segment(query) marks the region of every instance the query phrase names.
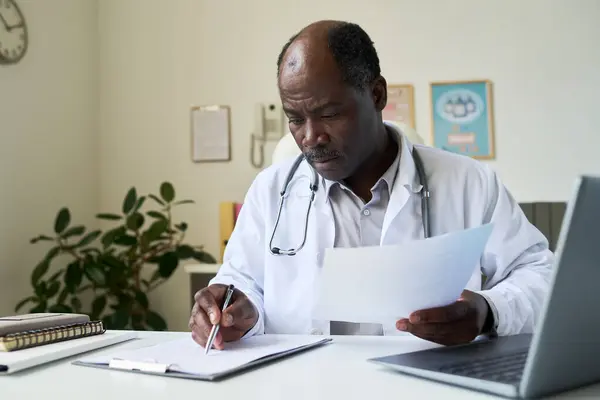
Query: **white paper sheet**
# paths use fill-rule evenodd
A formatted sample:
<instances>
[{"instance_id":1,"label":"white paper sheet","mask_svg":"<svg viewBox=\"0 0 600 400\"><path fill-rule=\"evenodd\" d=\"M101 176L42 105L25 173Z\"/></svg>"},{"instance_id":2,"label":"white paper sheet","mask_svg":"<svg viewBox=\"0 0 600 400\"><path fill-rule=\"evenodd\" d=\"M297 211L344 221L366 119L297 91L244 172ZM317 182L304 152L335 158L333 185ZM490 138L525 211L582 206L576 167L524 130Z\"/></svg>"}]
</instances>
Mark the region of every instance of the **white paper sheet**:
<instances>
[{"instance_id":1,"label":"white paper sheet","mask_svg":"<svg viewBox=\"0 0 600 400\"><path fill-rule=\"evenodd\" d=\"M209 376L230 371L256 360L273 355L289 351L323 341L324 337L295 335L285 336L263 335L251 337L237 342L225 343L225 350L212 350L206 355L204 348L193 341L191 336L146 347L118 352L111 354L83 359L79 362L85 364L108 364L113 359L117 359L147 363L166 364L169 371L178 372L200 376Z\"/></svg>"},{"instance_id":2,"label":"white paper sheet","mask_svg":"<svg viewBox=\"0 0 600 400\"><path fill-rule=\"evenodd\" d=\"M412 312L422 309L447 305L457 300L475 271L492 230L492 224L487 224L479 227L454 232L422 240L413 241L399 245L328 249L325 255L323 268L317 283L318 288L313 310L313 318L321 320L367 323L393 324L399 319L408 317Z\"/></svg>"}]
</instances>

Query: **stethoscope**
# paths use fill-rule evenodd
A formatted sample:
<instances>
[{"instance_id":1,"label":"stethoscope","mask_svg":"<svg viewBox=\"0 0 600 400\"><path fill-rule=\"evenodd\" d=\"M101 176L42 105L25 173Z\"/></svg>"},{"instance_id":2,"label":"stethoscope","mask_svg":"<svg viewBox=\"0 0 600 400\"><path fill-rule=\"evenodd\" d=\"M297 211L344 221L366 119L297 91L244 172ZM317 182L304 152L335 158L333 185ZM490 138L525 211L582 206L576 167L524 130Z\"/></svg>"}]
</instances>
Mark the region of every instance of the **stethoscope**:
<instances>
[{"instance_id":1,"label":"stethoscope","mask_svg":"<svg viewBox=\"0 0 600 400\"><path fill-rule=\"evenodd\" d=\"M277 217L272 232L269 244L269 249L272 255L284 255L293 256L304 247L306 241L310 211L318 188L318 175L314 168L311 167L312 175L310 186L311 193L304 225L304 234L301 244L295 249L283 250L277 247L273 247L272 243L277 229L288 187L300 164L305 159L302 153L296 159L288 174L280 192L279 207ZM425 238L430 238L429 203L430 193L428 189L428 185L422 161L417 151L413 147L412 155L420 183L422 187L421 196L422 220Z\"/></svg>"}]
</instances>

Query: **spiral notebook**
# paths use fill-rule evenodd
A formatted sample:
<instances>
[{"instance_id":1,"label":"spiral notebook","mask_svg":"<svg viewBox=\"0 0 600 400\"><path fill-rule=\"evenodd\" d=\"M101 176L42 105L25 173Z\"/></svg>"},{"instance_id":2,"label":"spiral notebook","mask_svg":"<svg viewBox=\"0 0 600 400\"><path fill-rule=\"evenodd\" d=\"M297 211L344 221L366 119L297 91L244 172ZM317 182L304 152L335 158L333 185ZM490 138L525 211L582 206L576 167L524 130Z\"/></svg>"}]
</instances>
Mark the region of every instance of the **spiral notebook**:
<instances>
[{"instance_id":1,"label":"spiral notebook","mask_svg":"<svg viewBox=\"0 0 600 400\"><path fill-rule=\"evenodd\" d=\"M101 321L91 321L83 323L77 323L42 329L24 331L9 334L0 337L0 351L4 352L17 351L33 347L91 336L103 334L105 330Z\"/></svg>"}]
</instances>

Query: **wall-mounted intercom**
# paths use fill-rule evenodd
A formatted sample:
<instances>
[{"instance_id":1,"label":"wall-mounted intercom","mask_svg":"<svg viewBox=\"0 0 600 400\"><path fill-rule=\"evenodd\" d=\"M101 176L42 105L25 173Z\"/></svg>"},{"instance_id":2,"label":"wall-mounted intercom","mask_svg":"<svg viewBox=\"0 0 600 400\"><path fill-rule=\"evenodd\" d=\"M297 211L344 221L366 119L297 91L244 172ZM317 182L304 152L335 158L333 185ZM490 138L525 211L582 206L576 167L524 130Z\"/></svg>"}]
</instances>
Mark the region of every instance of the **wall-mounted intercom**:
<instances>
[{"instance_id":1,"label":"wall-mounted intercom","mask_svg":"<svg viewBox=\"0 0 600 400\"><path fill-rule=\"evenodd\" d=\"M259 168L264 167L264 146L267 141L279 141L285 135L287 128L285 116L280 103L259 103L255 105L255 113L254 120L255 126L254 131L251 136L250 157L250 161L254 167Z\"/></svg>"}]
</instances>

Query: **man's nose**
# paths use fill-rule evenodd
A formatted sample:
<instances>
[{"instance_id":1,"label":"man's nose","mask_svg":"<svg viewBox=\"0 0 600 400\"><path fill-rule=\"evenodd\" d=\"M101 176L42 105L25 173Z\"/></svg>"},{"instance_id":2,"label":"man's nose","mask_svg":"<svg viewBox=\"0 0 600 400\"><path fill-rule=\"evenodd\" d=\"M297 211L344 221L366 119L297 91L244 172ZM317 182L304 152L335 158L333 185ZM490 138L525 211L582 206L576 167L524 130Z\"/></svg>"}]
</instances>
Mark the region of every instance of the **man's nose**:
<instances>
[{"instance_id":1,"label":"man's nose","mask_svg":"<svg viewBox=\"0 0 600 400\"><path fill-rule=\"evenodd\" d=\"M327 143L328 139L323 127L322 123L317 121L307 120L304 126L304 137L302 143L303 147L307 147L310 148Z\"/></svg>"}]
</instances>

